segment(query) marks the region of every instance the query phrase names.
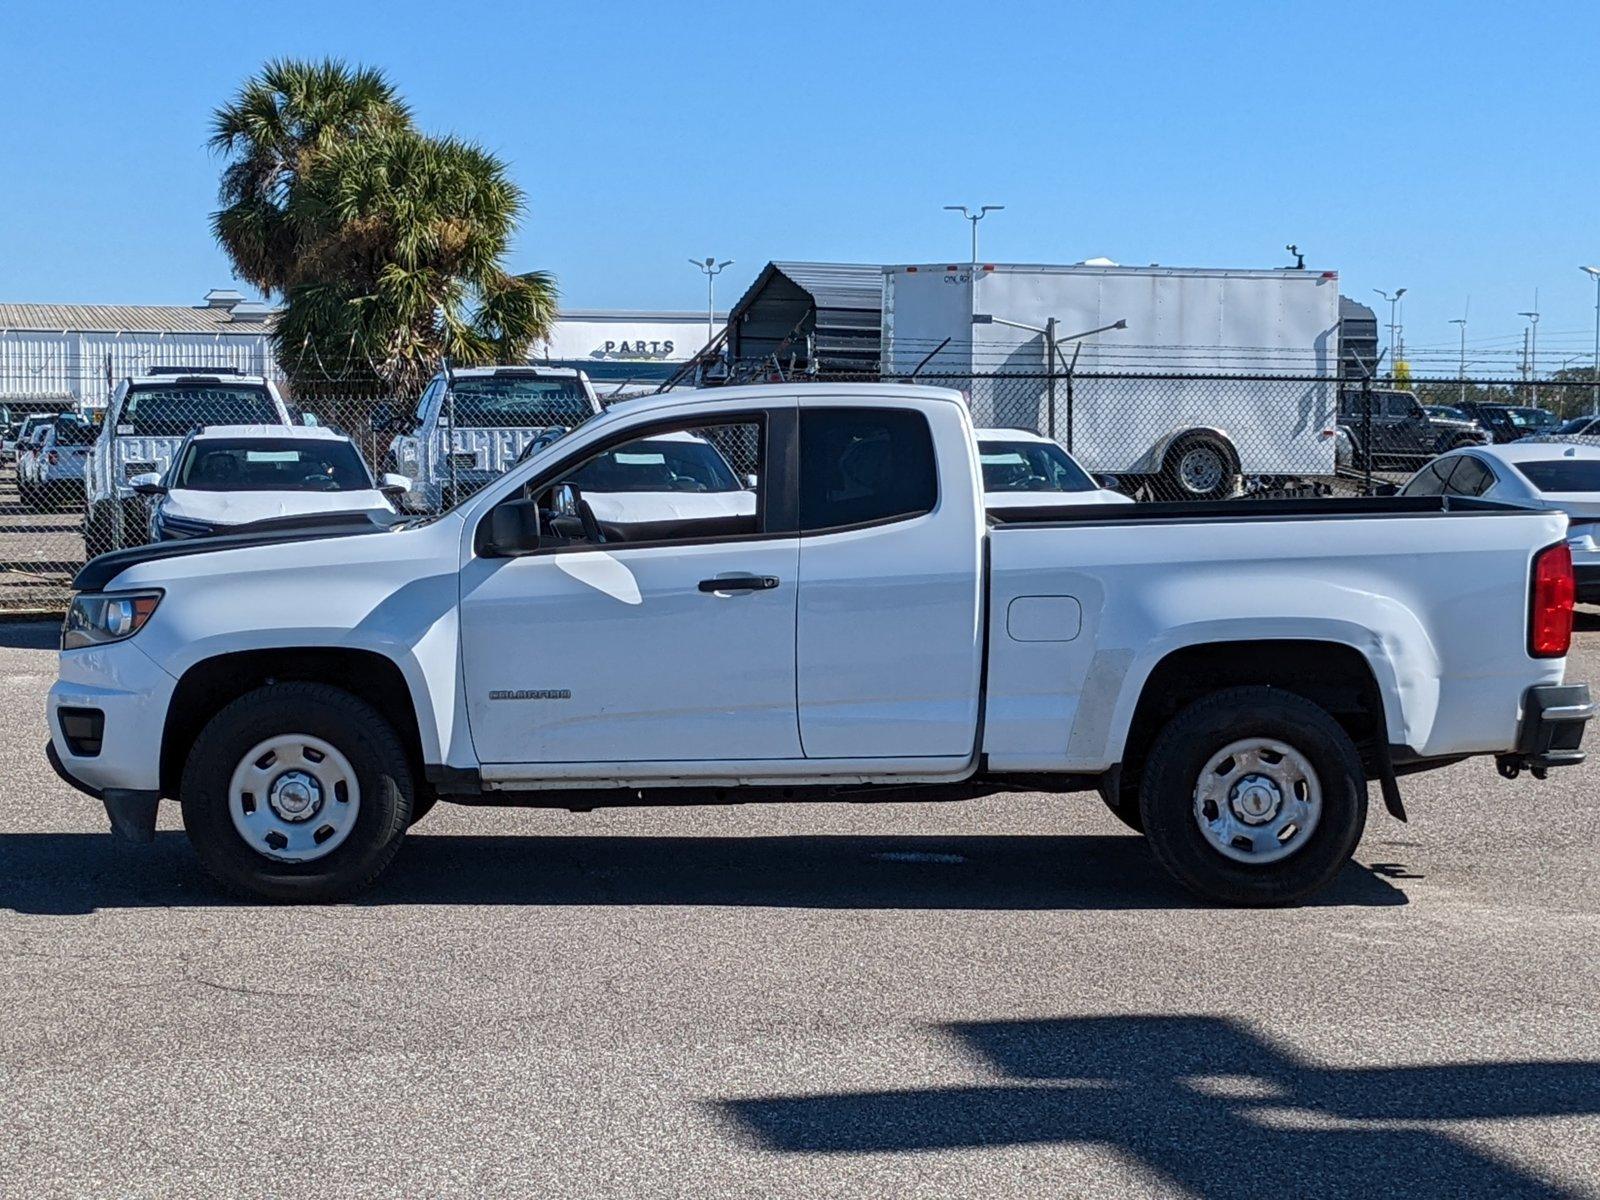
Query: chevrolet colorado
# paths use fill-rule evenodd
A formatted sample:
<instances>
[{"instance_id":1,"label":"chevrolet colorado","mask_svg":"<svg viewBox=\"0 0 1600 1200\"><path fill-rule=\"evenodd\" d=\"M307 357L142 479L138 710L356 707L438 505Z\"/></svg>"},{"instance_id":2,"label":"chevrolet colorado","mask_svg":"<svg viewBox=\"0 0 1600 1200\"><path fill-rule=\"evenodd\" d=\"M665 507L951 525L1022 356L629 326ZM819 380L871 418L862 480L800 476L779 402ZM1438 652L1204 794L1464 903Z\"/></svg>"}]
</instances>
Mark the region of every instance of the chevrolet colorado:
<instances>
[{"instance_id":1,"label":"chevrolet colorado","mask_svg":"<svg viewBox=\"0 0 1600 1200\"><path fill-rule=\"evenodd\" d=\"M1176 878L1203 897L1230 905L1294 903L1326 884L1351 856L1365 826L1369 780L1403 820L1397 776L1475 756L1493 756L1506 777L1580 761L1588 687L1563 683L1574 589L1564 514L1448 497L1043 507L988 514L970 416L959 393L915 386L812 384L672 393L614 405L437 518L298 518L101 555L79 573L49 703L50 759L68 783L103 800L115 831L148 840L161 798L176 800L199 859L225 885L256 898L321 901L351 896L386 868L409 826L436 801L569 807L743 801L962 799L1006 790L1096 791ZM659 446L678 434L759 448L747 506L691 503L707 484ZM580 484L603 470L608 490L684 495L685 504L595 511Z\"/></svg>"}]
</instances>

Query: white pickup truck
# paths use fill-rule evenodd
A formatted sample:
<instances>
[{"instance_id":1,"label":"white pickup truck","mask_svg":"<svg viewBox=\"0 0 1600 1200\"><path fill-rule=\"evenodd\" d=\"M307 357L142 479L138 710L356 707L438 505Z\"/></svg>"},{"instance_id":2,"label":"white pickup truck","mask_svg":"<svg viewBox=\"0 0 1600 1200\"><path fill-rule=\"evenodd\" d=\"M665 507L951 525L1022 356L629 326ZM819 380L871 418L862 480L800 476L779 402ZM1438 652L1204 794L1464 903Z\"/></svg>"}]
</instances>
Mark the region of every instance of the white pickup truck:
<instances>
[{"instance_id":1,"label":"white pickup truck","mask_svg":"<svg viewBox=\"0 0 1600 1200\"><path fill-rule=\"evenodd\" d=\"M1061 506L987 515L969 411L957 392L897 385L778 385L664 395L615 405L436 519L305 519L102 555L79 573L49 706L50 758L64 779L104 802L116 831L150 838L160 798L176 799L198 857L228 887L261 898L319 901L351 896L387 867L408 827L436 801L566 807L747 801L958 799L1005 791L1097 791L1177 878L1202 896L1228 904L1293 903L1329 882L1353 852L1365 823L1369 781L1403 818L1396 776L1484 754L1509 777L1577 761L1591 705L1586 685L1563 685L1574 585L1562 514L1452 498ZM600 521L575 484L589 464L677 434L761 447L747 507L705 506Z\"/></svg>"}]
</instances>

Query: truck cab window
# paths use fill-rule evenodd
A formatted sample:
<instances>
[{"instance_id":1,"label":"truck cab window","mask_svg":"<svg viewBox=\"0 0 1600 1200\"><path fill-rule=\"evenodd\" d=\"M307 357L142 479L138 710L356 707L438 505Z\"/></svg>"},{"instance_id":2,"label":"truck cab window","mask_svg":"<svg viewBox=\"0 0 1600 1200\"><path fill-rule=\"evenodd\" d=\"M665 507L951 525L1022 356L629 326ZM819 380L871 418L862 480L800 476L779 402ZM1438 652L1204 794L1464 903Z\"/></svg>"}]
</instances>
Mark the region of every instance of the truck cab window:
<instances>
[{"instance_id":1,"label":"truck cab window","mask_svg":"<svg viewBox=\"0 0 1600 1200\"><path fill-rule=\"evenodd\" d=\"M932 511L939 495L932 437L925 417L915 410L852 408L803 408L800 413L799 518L801 532L817 532L912 518Z\"/></svg>"},{"instance_id":2,"label":"truck cab window","mask_svg":"<svg viewBox=\"0 0 1600 1200\"><path fill-rule=\"evenodd\" d=\"M760 495L764 479L762 424L754 421L662 429L589 456L528 498L539 501L542 527L554 546L582 544L658 544L757 535L762 531ZM576 496L578 512L566 507L572 495ZM566 497L557 492L564 486L573 490Z\"/></svg>"}]
</instances>

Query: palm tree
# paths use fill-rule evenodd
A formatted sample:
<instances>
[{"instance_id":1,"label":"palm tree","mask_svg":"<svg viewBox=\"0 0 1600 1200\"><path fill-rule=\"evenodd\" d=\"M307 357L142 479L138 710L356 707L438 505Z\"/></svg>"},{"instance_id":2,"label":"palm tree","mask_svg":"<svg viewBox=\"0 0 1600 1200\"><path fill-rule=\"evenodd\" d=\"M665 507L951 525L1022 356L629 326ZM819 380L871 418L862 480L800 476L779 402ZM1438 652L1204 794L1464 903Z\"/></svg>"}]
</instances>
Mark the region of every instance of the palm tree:
<instances>
[{"instance_id":1,"label":"palm tree","mask_svg":"<svg viewBox=\"0 0 1600 1200\"><path fill-rule=\"evenodd\" d=\"M523 197L497 158L462 139L429 137L416 130L404 105L382 73L333 63L272 63L217 115L213 145L232 158L223 174L223 208L214 219L216 234L243 277L286 301L275 330L279 360L304 383L365 377L379 379L400 396L415 396L444 354L463 365L519 360L533 342L548 335L557 308L554 280L544 272L510 275L502 265L523 206Z\"/></svg>"}]
</instances>

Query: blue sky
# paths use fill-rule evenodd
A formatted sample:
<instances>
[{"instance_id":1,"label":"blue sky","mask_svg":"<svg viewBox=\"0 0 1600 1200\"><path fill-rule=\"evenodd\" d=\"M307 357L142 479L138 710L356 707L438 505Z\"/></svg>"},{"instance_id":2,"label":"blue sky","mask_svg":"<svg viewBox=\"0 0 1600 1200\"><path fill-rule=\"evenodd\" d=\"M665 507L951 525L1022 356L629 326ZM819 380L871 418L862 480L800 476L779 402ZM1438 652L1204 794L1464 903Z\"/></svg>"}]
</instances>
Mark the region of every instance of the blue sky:
<instances>
[{"instance_id":1,"label":"blue sky","mask_svg":"<svg viewBox=\"0 0 1600 1200\"><path fill-rule=\"evenodd\" d=\"M1516 345L1538 286L1542 361L1589 352L1596 294L1577 264L1600 260L1600 170L1596 156L1600 5L1589 3L1209 3L740 3L342 3L58 5L19 0L7 5L0 89L0 300L187 303L231 278L207 231L219 164L205 148L209 112L267 57L336 55L386 68L428 129L470 136L508 159L530 202L511 265L554 270L569 307L698 307L705 292L688 256L733 258L719 298L732 299L771 257L883 262L965 257L966 228L944 203L1005 203L983 226L984 259L1065 263L1100 254L1125 263L1277 267L1296 241L1314 268L1340 270L1345 294L1376 302L1371 289L1405 286L1406 341L1454 369L1458 317L1471 294L1469 337L1476 357Z\"/></svg>"}]
</instances>

